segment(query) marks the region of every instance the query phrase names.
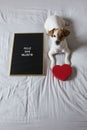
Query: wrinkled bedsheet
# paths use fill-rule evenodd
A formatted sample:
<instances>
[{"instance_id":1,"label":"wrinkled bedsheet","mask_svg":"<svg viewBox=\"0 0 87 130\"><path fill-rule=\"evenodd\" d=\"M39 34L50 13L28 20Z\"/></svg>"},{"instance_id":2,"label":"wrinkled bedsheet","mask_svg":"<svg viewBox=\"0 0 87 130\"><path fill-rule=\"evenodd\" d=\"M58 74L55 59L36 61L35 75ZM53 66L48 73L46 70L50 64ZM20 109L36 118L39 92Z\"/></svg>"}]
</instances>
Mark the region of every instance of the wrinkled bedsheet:
<instances>
[{"instance_id":1,"label":"wrinkled bedsheet","mask_svg":"<svg viewBox=\"0 0 87 130\"><path fill-rule=\"evenodd\" d=\"M60 10L34 10L36 9L28 10L5 10L1 9L0 12L0 123L27 123L32 126L39 127L48 125L50 128L48 129L55 129L59 128L61 130L66 129L70 130L75 128L77 129L86 130L87 128L87 71L87 31L85 25L87 22L87 18L83 19L79 18L79 12L74 9L68 12L64 12ZM50 67L50 62L47 56L47 51L49 47L50 42L48 36L44 33L44 55L46 67L46 71L45 76L9 76L9 66L10 62L11 50L13 42L13 34L17 32L17 33L21 32L44 32L44 22L47 17L52 14L57 14L68 20L70 22L70 26L66 28L70 29L71 33L67 40L70 48L72 52L71 56L71 60L73 71L71 77L66 81L61 81L56 79L52 74ZM60 64L60 65L64 63L64 55L62 54L60 55L56 55L56 64ZM84 9L80 14L83 17ZM83 125L85 128L83 129Z\"/></svg>"}]
</instances>

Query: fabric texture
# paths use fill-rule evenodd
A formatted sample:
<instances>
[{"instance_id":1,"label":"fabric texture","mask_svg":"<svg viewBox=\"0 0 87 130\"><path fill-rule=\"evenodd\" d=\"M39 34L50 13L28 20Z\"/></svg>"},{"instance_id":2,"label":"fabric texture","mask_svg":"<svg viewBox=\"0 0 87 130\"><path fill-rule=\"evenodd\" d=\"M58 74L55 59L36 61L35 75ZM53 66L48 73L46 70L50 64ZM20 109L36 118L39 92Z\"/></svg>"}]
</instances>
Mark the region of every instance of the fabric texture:
<instances>
[{"instance_id":1,"label":"fabric texture","mask_svg":"<svg viewBox=\"0 0 87 130\"><path fill-rule=\"evenodd\" d=\"M87 41L87 31L86 29L87 17L84 18L84 14L87 10L86 8L80 11L73 9L69 11L57 10L39 10L35 9L27 10L0 10L0 123L26 123L30 124L30 129L38 128L42 128L46 129L45 126L49 129L66 130L71 130L76 128L76 130L84 130L87 126L86 121L87 123ZM51 14L56 14L61 16L65 18L70 21L70 25L68 28L70 29L71 33L67 40L70 48L72 52L71 58L72 68L73 66L72 76L68 80L64 81L59 80L54 77L50 68L50 62L47 56L47 50L49 49L50 43L49 37L44 33L44 53L46 68L46 75L44 76L9 76L9 69L10 59L13 41L13 37L14 33L35 32L44 32L44 23L48 15L53 15ZM64 64L64 54L54 56L56 57L56 64L60 65Z\"/></svg>"}]
</instances>

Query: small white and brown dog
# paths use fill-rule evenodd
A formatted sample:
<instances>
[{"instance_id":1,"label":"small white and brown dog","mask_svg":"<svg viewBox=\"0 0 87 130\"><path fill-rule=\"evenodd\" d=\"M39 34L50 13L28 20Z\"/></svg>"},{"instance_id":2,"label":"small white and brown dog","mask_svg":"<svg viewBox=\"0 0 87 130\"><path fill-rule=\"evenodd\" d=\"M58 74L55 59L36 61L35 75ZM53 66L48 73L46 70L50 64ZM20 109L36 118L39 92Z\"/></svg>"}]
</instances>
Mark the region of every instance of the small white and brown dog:
<instances>
[{"instance_id":1,"label":"small white and brown dog","mask_svg":"<svg viewBox=\"0 0 87 130\"><path fill-rule=\"evenodd\" d=\"M54 55L58 53L65 53L65 64L70 64L69 58L70 54L70 49L68 47L67 43L66 38L70 33L70 31L66 29L65 30L65 26L69 25L68 24L68 22L64 20L60 17L56 15L51 15L53 16L49 16L46 20L44 26L45 29L47 34L50 36L52 43L51 42L51 47L48 53L49 59L50 57L51 65L51 70L55 65L56 63L55 62Z\"/></svg>"}]
</instances>

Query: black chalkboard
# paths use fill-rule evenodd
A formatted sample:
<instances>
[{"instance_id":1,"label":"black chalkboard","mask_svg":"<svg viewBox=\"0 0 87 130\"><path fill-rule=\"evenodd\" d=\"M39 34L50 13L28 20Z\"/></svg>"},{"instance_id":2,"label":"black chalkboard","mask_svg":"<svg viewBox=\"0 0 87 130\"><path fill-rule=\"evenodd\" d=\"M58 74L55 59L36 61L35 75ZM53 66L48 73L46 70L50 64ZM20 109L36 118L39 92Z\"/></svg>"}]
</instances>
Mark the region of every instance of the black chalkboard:
<instances>
[{"instance_id":1,"label":"black chalkboard","mask_svg":"<svg viewBox=\"0 0 87 130\"><path fill-rule=\"evenodd\" d=\"M15 35L14 33L14 37L13 48L11 62L10 75L38 75L38 74L42 75L43 73L43 33L16 33Z\"/></svg>"}]
</instances>

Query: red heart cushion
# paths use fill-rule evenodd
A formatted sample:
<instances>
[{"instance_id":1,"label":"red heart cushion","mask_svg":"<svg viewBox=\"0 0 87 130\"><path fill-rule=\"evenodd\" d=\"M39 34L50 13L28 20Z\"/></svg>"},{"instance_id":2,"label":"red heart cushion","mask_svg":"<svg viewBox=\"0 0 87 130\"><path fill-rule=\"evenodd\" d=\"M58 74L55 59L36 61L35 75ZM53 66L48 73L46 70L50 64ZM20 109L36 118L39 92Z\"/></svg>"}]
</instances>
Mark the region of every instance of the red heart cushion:
<instances>
[{"instance_id":1,"label":"red heart cushion","mask_svg":"<svg viewBox=\"0 0 87 130\"><path fill-rule=\"evenodd\" d=\"M62 66L58 65L55 65L52 70L54 76L59 79L63 81L65 80L71 75L72 71L72 67L71 66L67 64L63 64Z\"/></svg>"}]
</instances>

